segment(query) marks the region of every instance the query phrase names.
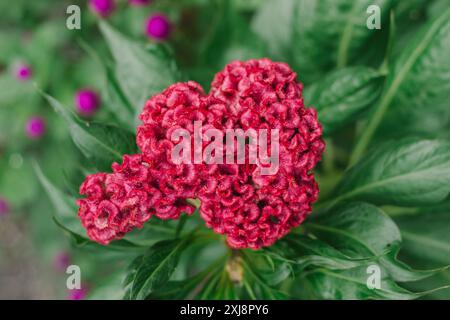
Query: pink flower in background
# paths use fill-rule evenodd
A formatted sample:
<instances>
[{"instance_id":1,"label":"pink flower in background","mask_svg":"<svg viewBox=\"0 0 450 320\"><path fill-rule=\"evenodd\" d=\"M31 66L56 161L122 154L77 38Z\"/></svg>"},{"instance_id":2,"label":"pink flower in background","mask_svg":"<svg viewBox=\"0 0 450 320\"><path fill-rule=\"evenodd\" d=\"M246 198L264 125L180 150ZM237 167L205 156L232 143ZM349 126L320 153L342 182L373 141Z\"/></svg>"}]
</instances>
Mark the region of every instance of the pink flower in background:
<instances>
[{"instance_id":1,"label":"pink flower in background","mask_svg":"<svg viewBox=\"0 0 450 320\"><path fill-rule=\"evenodd\" d=\"M147 5L152 1L150 0L128 0L128 1L130 5L139 6L143 6Z\"/></svg>"},{"instance_id":2,"label":"pink flower in background","mask_svg":"<svg viewBox=\"0 0 450 320\"><path fill-rule=\"evenodd\" d=\"M30 66L26 64L19 64L15 69L15 75L17 79L21 81L25 81L30 79L32 75L32 70Z\"/></svg>"},{"instance_id":3,"label":"pink flower in background","mask_svg":"<svg viewBox=\"0 0 450 320\"><path fill-rule=\"evenodd\" d=\"M75 99L75 104L77 112L81 115L88 117L93 115L98 109L100 105L101 101L99 95L94 91L90 89L86 88L87 89L82 89L76 92Z\"/></svg>"},{"instance_id":4,"label":"pink flower in background","mask_svg":"<svg viewBox=\"0 0 450 320\"><path fill-rule=\"evenodd\" d=\"M71 300L81 300L85 299L89 291L87 287L84 286L83 285L81 289L75 289L69 290L68 299Z\"/></svg>"},{"instance_id":5,"label":"pink flower in background","mask_svg":"<svg viewBox=\"0 0 450 320\"><path fill-rule=\"evenodd\" d=\"M26 124L25 129L27 136L33 139L38 139L42 137L45 133L46 129L46 125L44 119L40 117L33 117L28 120Z\"/></svg>"},{"instance_id":6,"label":"pink flower in background","mask_svg":"<svg viewBox=\"0 0 450 320\"><path fill-rule=\"evenodd\" d=\"M67 268L71 263L71 258L69 253L64 251L57 253L54 258L53 262L55 269L61 272L65 272Z\"/></svg>"},{"instance_id":7,"label":"pink flower in background","mask_svg":"<svg viewBox=\"0 0 450 320\"><path fill-rule=\"evenodd\" d=\"M159 41L166 40L170 36L171 30L171 24L167 16L163 14L159 13L151 16L149 18L146 22L145 29L147 36L155 40Z\"/></svg>"},{"instance_id":8,"label":"pink flower in background","mask_svg":"<svg viewBox=\"0 0 450 320\"><path fill-rule=\"evenodd\" d=\"M191 198L201 199L199 212L208 227L220 234L226 235L228 245L233 248L248 248L257 249L271 245L303 222L312 209L310 205L317 200L319 189L312 170L321 158L325 145L322 139L322 129L314 109L305 107L302 95L303 86L297 79L297 75L287 64L274 62L268 59L236 61L229 64L215 76L208 95L197 82L175 83L162 92L153 96L147 101L139 118L144 123L138 127L136 141L143 155L124 155L123 164L113 164L113 174L99 173L88 176L79 191L87 197L78 201L80 218L90 238L102 244L107 244L112 240L121 238L135 227L139 228L154 215L162 219L177 219L183 211L191 215L194 210L185 200ZM265 162L251 163L247 151L244 160L241 164L192 162L174 163L172 153L179 141L172 141L174 131L180 129L188 133L187 141L194 144L188 155L192 155L212 142L203 140L196 144L191 134L195 129L195 122L200 122L202 127L224 132L229 129L278 130L279 138L272 143L279 145L278 170L271 174L262 173ZM238 156L237 149L233 149L233 159Z\"/></svg>"},{"instance_id":9,"label":"pink flower in background","mask_svg":"<svg viewBox=\"0 0 450 320\"><path fill-rule=\"evenodd\" d=\"M5 198L0 197L0 217L2 217L8 215L10 211L10 208L8 203Z\"/></svg>"},{"instance_id":10,"label":"pink flower in background","mask_svg":"<svg viewBox=\"0 0 450 320\"><path fill-rule=\"evenodd\" d=\"M115 0L90 0L89 2L89 6L93 12L97 14L102 17L107 17L115 10L116 6Z\"/></svg>"}]
</instances>

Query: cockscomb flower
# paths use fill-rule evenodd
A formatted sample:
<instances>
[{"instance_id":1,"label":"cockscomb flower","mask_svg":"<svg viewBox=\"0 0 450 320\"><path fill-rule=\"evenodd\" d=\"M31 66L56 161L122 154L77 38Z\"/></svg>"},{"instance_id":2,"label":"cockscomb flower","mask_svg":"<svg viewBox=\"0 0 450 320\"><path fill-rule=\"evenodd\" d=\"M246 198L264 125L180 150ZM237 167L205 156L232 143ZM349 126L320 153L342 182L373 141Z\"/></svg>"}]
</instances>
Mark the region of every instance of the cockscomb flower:
<instances>
[{"instance_id":1,"label":"cockscomb flower","mask_svg":"<svg viewBox=\"0 0 450 320\"><path fill-rule=\"evenodd\" d=\"M100 98L98 94L94 90L87 88L80 90L76 92L75 97L75 106L78 113L83 116L88 117L92 116L98 109L100 105Z\"/></svg>"},{"instance_id":2,"label":"cockscomb flower","mask_svg":"<svg viewBox=\"0 0 450 320\"><path fill-rule=\"evenodd\" d=\"M195 208L189 205L186 200L167 190L162 179L154 175L142 155L125 155L122 164L113 164L113 174L99 173L88 176L80 188L80 194L87 196L77 201L79 208L78 215L90 238L99 243L106 245L112 240L119 239L135 228L139 228L153 216L163 219L177 219L182 212L192 214Z\"/></svg>"},{"instance_id":3,"label":"cockscomb flower","mask_svg":"<svg viewBox=\"0 0 450 320\"><path fill-rule=\"evenodd\" d=\"M161 195L173 206L178 204L190 214L194 210L185 203L187 197L201 199L200 214L208 226L218 233L226 235L228 244L234 248L259 248L271 245L301 223L311 211L311 205L317 198L319 189L311 171L320 159L325 146L322 137L322 129L314 109L304 107L302 95L302 85L297 81L297 77L287 64L273 62L267 59L230 63L213 80L210 94L205 94L200 85L192 81L172 85L161 93L154 96L147 102L140 116L143 123L137 130L137 144L143 155L125 156L123 165L113 164L114 173L89 176L80 191L88 197L80 201L80 216L91 237L102 244L122 236L131 229L127 227L116 228L113 222L115 216L132 217L121 208L120 204L132 197L129 190L137 190L141 196L132 201L133 205L139 202L140 210L158 216L162 209L149 204L147 186L156 188L149 193ZM206 138L197 146L194 142L196 126L199 122L202 128L199 135L203 137L208 129L224 133L230 129L267 131L268 136L276 131L278 139L268 141L268 149L278 144L277 168L268 174L266 164L260 157L255 163L249 160L250 139L245 146L246 154L243 163L209 163L202 159L198 162L175 162L172 153L178 142L172 135L178 128L188 133L188 140L194 148L187 153L194 158L199 148L204 149L212 142ZM114 184L120 186L117 191L106 192L106 186ZM108 231L105 237L97 235L99 226ZM219 156L230 156L225 149L219 149ZM166 216L160 218L177 218L179 214ZM232 156L237 161L238 154L236 148ZM125 226L135 226L126 222Z\"/></svg>"},{"instance_id":4,"label":"cockscomb flower","mask_svg":"<svg viewBox=\"0 0 450 320\"><path fill-rule=\"evenodd\" d=\"M169 19L165 14L160 13L150 16L146 22L145 27L145 32L147 36L155 40L160 41L166 40L170 35L172 27Z\"/></svg>"},{"instance_id":5,"label":"cockscomb flower","mask_svg":"<svg viewBox=\"0 0 450 320\"><path fill-rule=\"evenodd\" d=\"M234 248L258 248L270 245L283 236L292 228L298 226L311 211L311 205L318 197L318 186L311 171L320 159L324 149L324 143L321 138L322 132L315 110L304 106L302 95L302 85L297 82L296 75L286 64L273 62L266 59L234 62L226 66L224 70L218 73L213 81L210 95L226 103L227 108L222 116L233 128L252 129L277 129L279 133L279 167L276 173L268 175L261 175L261 166L254 164L236 165L234 169L224 172L218 171L208 179L215 181L218 187L198 195L201 201L200 214L210 228L219 233L227 235L228 244Z\"/></svg>"},{"instance_id":6,"label":"cockscomb flower","mask_svg":"<svg viewBox=\"0 0 450 320\"><path fill-rule=\"evenodd\" d=\"M31 78L32 75L32 71L31 66L30 66L26 64L20 64L15 67L15 75L17 79L21 81L25 81Z\"/></svg>"},{"instance_id":7,"label":"cockscomb flower","mask_svg":"<svg viewBox=\"0 0 450 320\"><path fill-rule=\"evenodd\" d=\"M25 129L26 133L30 138L34 139L38 139L42 137L45 134L46 128L45 120L43 118L39 117L31 117L26 123Z\"/></svg>"},{"instance_id":8,"label":"cockscomb flower","mask_svg":"<svg viewBox=\"0 0 450 320\"><path fill-rule=\"evenodd\" d=\"M115 0L89 0L89 6L92 11L101 17L107 17L112 14L116 7L116 3Z\"/></svg>"}]
</instances>

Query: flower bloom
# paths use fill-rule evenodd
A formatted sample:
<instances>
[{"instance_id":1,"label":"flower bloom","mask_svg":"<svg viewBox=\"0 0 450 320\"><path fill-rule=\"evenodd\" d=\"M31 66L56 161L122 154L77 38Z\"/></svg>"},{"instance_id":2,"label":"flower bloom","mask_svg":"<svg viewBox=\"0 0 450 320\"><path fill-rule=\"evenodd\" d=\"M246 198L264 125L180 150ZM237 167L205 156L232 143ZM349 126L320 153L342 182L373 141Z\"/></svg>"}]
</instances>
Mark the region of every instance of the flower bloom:
<instances>
[{"instance_id":1,"label":"flower bloom","mask_svg":"<svg viewBox=\"0 0 450 320\"><path fill-rule=\"evenodd\" d=\"M321 138L322 129L317 119L317 115L314 109L306 109L303 103L301 84L297 82L295 73L285 63L275 63L267 59L234 62L226 66L224 70L218 73L213 81L210 95L226 103L227 108L216 116L228 122L228 126L245 129L279 129L279 171L272 175L261 175L261 164L236 165L224 171L219 170L208 178L216 183L216 188L199 194L201 202L200 213L208 226L219 233L227 235L227 243L234 248L251 248L256 249L272 244L302 222L311 211L311 205L317 198L319 189L311 171L320 159L325 145Z\"/></svg>"},{"instance_id":2,"label":"flower bloom","mask_svg":"<svg viewBox=\"0 0 450 320\"><path fill-rule=\"evenodd\" d=\"M38 139L43 136L46 130L46 125L44 119L40 117L31 117L27 122L25 128L26 133L30 138L34 139Z\"/></svg>"},{"instance_id":3,"label":"flower bloom","mask_svg":"<svg viewBox=\"0 0 450 320\"><path fill-rule=\"evenodd\" d=\"M273 62L267 59L233 62L216 75L212 83L210 94L205 94L200 85L192 81L175 84L148 100L140 116L142 124L137 131L137 144L143 155L125 156L123 165L113 164L114 174L98 174L89 176L81 188L81 193L87 195L86 199L80 200L80 216L91 238L101 243L106 243L115 238L119 238L134 227L139 227L153 215L163 218L176 219L183 210L189 214L194 210L185 203L185 198L197 198L201 200L200 213L207 226L218 233L226 235L229 246L236 248L259 248L270 245L300 224L311 211L311 205L317 199L319 190L311 171L322 156L325 145L322 139L322 129L315 110L304 106L302 95L302 85L297 81L297 77L287 64ZM249 161L249 152L245 153L245 162L241 164L205 163L207 162L173 163L172 152L178 141L172 141L173 130L182 129L190 134L193 155L197 152L194 141L194 122L202 123L202 130L213 129L223 132L227 129L277 130L279 134L279 170L270 175L261 174L265 164L261 159L255 163ZM169 202L170 214L161 216L161 207L155 206L154 197ZM135 211L146 217L142 219L131 218L136 214L125 211L123 203L131 202ZM207 147L210 140L202 140L200 147ZM123 225L114 222L117 215ZM237 149L233 156L237 160Z\"/></svg>"},{"instance_id":4,"label":"flower bloom","mask_svg":"<svg viewBox=\"0 0 450 320\"><path fill-rule=\"evenodd\" d=\"M69 290L68 296L68 300L81 300L85 299L89 291L86 287L83 286L82 288L78 289L73 289Z\"/></svg>"},{"instance_id":5,"label":"flower bloom","mask_svg":"<svg viewBox=\"0 0 450 320\"><path fill-rule=\"evenodd\" d=\"M147 36L155 40L160 41L166 40L170 36L171 30L171 24L167 16L163 14L159 13L160 14L155 14L149 17L149 18L146 22L145 27L145 31Z\"/></svg>"},{"instance_id":6,"label":"flower bloom","mask_svg":"<svg viewBox=\"0 0 450 320\"><path fill-rule=\"evenodd\" d=\"M4 199L5 198L0 197L0 217L5 216L9 213L10 209L8 202Z\"/></svg>"},{"instance_id":7,"label":"flower bloom","mask_svg":"<svg viewBox=\"0 0 450 320\"><path fill-rule=\"evenodd\" d=\"M80 188L80 194L87 196L77 201L79 208L78 215L90 238L99 243L105 245L115 239L120 239L128 232L135 228L139 228L154 215L161 219L177 219L182 212L192 214L195 208L187 203L185 199L181 198L166 188L163 177L155 176L142 155L125 155L122 164L113 164L113 174L99 173L88 176Z\"/></svg>"},{"instance_id":8,"label":"flower bloom","mask_svg":"<svg viewBox=\"0 0 450 320\"><path fill-rule=\"evenodd\" d=\"M115 10L116 6L115 0L90 0L89 2L89 6L92 11L102 17L107 17L112 14L113 11Z\"/></svg>"},{"instance_id":9,"label":"flower bloom","mask_svg":"<svg viewBox=\"0 0 450 320\"><path fill-rule=\"evenodd\" d=\"M75 104L77 112L83 116L87 117L91 116L96 112L100 105L100 98L96 92L90 89L82 89L77 91L75 97Z\"/></svg>"},{"instance_id":10,"label":"flower bloom","mask_svg":"<svg viewBox=\"0 0 450 320\"><path fill-rule=\"evenodd\" d=\"M17 79L21 81L25 81L31 78L32 74L32 71L31 66L25 64L21 64L17 66L15 70L15 75Z\"/></svg>"}]
</instances>

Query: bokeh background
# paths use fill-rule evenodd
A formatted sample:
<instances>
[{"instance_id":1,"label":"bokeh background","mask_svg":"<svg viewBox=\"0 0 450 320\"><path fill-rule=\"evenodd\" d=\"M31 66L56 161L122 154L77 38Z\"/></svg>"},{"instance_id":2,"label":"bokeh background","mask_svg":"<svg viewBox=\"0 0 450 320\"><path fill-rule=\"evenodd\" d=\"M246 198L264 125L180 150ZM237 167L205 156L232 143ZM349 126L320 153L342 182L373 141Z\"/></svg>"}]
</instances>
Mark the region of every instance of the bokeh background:
<instances>
[{"instance_id":1,"label":"bokeh background","mask_svg":"<svg viewBox=\"0 0 450 320\"><path fill-rule=\"evenodd\" d=\"M46 177L59 187L71 190L83 180L85 160L73 144L64 121L57 115L42 96L40 90L50 94L85 118L105 122L118 122L114 111L105 104L107 92L104 69L99 60L107 60L111 58L98 27L99 20L106 20L122 33L143 43L160 41L175 55L177 63L187 78L200 82L207 89L213 74L231 60L264 57L287 62L299 73L299 78L307 85L315 81L335 67L336 61L328 59L336 48L330 46L329 55L314 51L304 58L292 53L302 49L301 44L290 41L289 14L293 0L270 6L267 2L279 2L274 0L166 0L138 1L116 0L115 8L108 9L107 0L90 6L88 0L18 0L12 1L0 0L0 299L82 299L87 292L70 292L66 289L64 268L71 262L81 266L89 297L118 298L114 289L121 281L116 273L123 265L122 260L107 260L113 253L100 254L74 247L70 240L52 220L54 208L36 176L35 163L39 164ZM415 36L417 30L449 5L447 0L406 0L389 2L385 10L394 9L398 34L393 50L401 51L405 43ZM383 13L383 29L375 32L366 40L364 49L350 50L347 64L363 64L376 67L382 63L389 33L386 27L388 14ZM66 26L67 6L77 4L81 9L81 30L69 30ZM163 17L170 26L170 30L160 21L152 32L148 30L148 20L156 14ZM286 19L278 19L269 24L265 23L275 7L285 14ZM88 90L95 98L85 93L84 107L80 107L80 90ZM327 37L328 28L325 23L317 37ZM344 131L339 135L345 150L346 135ZM311 59L307 64L300 59ZM89 52L91 47L96 53Z\"/></svg>"}]
</instances>

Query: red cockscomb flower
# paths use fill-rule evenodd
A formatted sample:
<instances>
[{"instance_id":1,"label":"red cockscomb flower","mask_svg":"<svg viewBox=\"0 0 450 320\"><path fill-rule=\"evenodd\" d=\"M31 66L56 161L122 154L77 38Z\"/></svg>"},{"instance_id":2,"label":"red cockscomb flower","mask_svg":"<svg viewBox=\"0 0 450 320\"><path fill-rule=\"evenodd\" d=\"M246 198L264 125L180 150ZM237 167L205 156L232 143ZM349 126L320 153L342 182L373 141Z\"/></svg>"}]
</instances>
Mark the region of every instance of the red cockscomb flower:
<instances>
[{"instance_id":1,"label":"red cockscomb flower","mask_svg":"<svg viewBox=\"0 0 450 320\"><path fill-rule=\"evenodd\" d=\"M206 95L200 85L192 81L173 85L147 102L140 117L143 123L137 130L137 143L143 155L125 156L123 165L113 164L114 173L93 175L82 185L81 193L87 195L86 199L80 200L80 216L91 238L103 244L120 237L134 227L139 227L153 215L166 219L177 218L183 210L192 214L193 208L187 205L186 198L197 198L201 199L200 214L208 226L218 233L226 235L228 244L234 248L259 248L270 245L300 224L311 211L311 205L318 197L318 186L311 171L320 159L325 146L321 137L322 131L315 110L304 106L302 95L302 85L297 82L296 75L287 64L262 59L243 62L233 62L215 76L210 94ZM190 134L191 143L194 147L190 153L193 158L197 151L194 142L194 121L202 123L202 130L213 129L224 132L228 129L240 129L267 130L268 136L276 129L279 136L279 165L272 174L264 175L263 170L266 165L260 159L256 162L250 162L247 144L244 164L207 163L203 161L186 163L175 163L171 155L177 142L172 140L172 133L177 129L183 129ZM199 147L204 148L211 142L203 140ZM126 210L124 204L131 206L132 210ZM275 142L269 141L268 149ZM134 218L138 214L146 218ZM233 156L237 160L237 150Z\"/></svg>"}]
</instances>

